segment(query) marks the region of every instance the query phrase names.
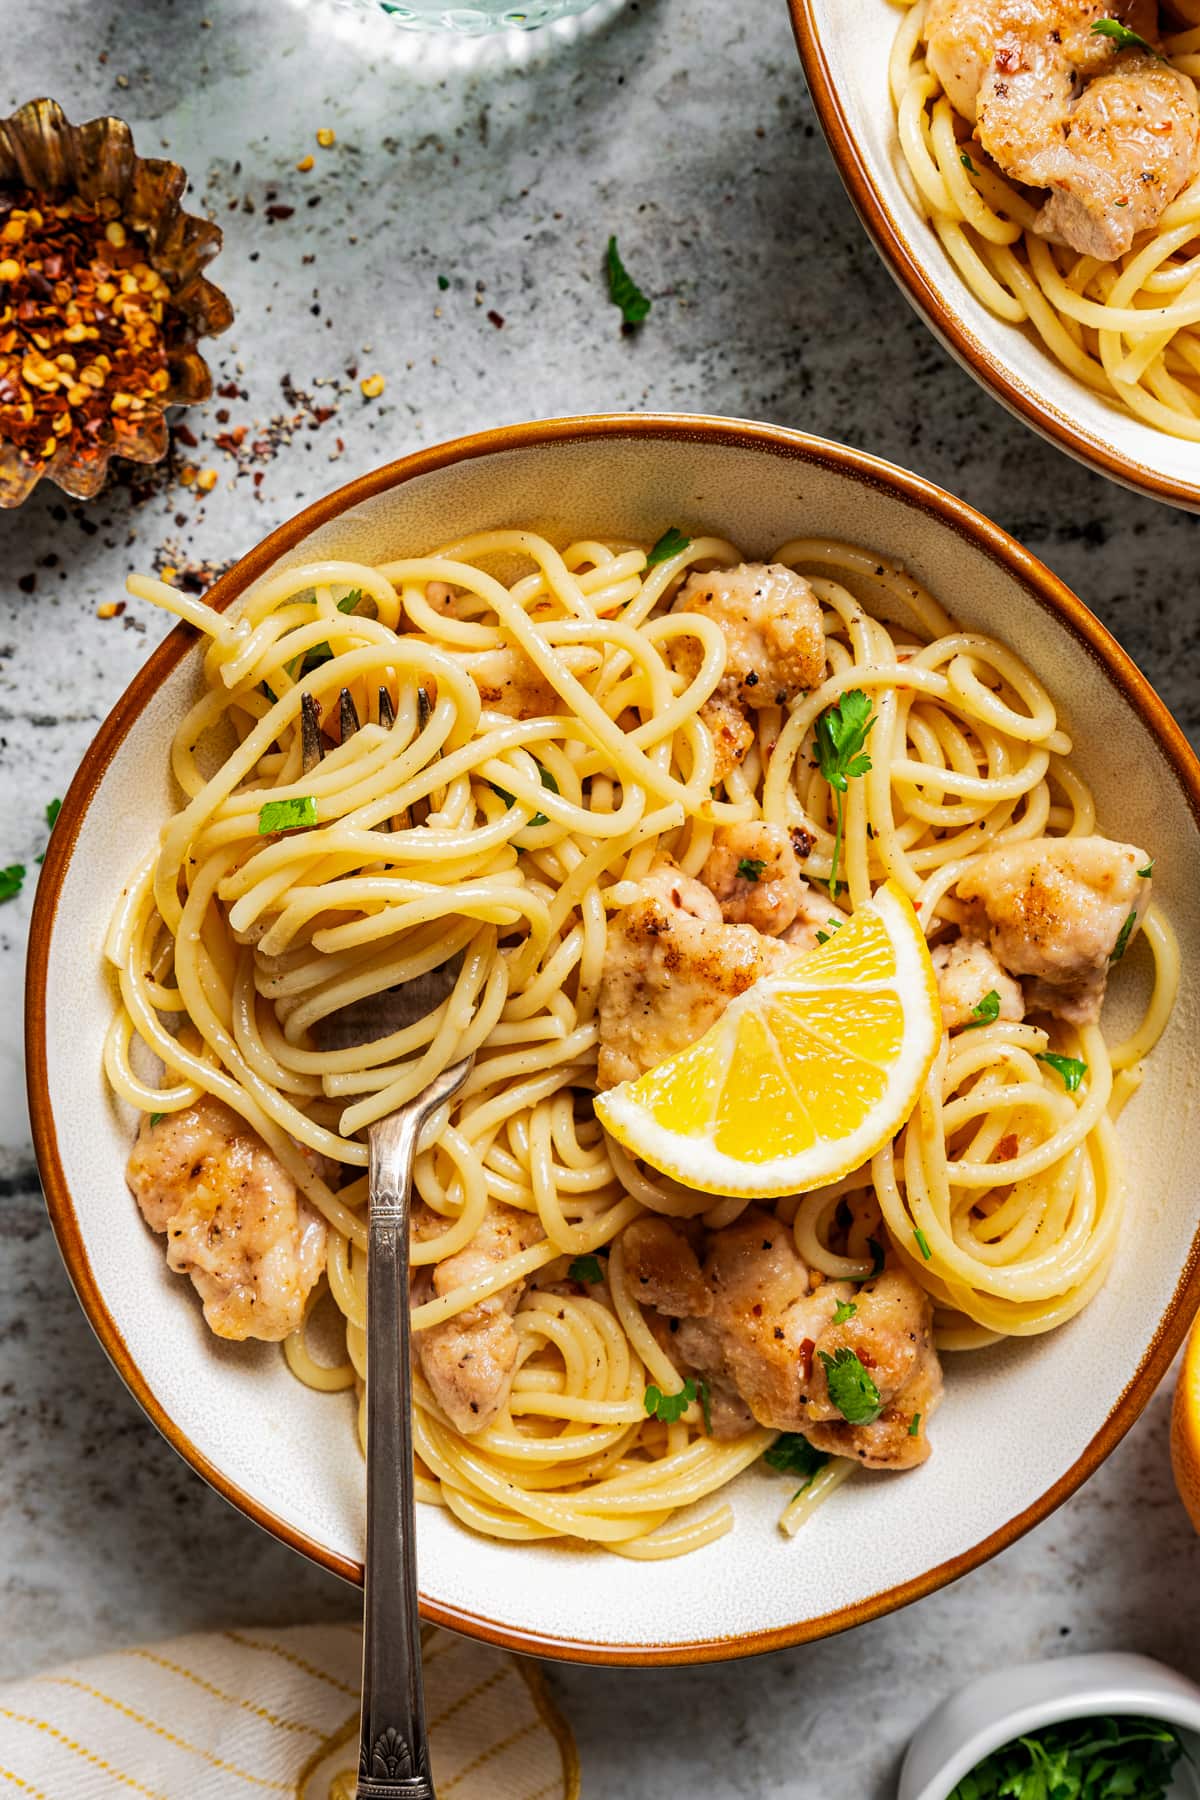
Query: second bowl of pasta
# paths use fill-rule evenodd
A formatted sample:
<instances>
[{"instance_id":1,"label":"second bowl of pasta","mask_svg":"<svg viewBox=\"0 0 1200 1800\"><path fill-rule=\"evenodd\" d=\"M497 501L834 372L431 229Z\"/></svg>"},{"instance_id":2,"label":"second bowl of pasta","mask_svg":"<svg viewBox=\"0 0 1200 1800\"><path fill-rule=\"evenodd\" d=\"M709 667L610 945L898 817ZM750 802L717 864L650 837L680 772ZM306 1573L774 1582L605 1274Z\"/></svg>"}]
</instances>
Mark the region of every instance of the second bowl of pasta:
<instances>
[{"instance_id":1,"label":"second bowl of pasta","mask_svg":"<svg viewBox=\"0 0 1200 1800\"><path fill-rule=\"evenodd\" d=\"M417 1157L412 1290L423 1601L431 1618L522 1648L592 1660L672 1661L746 1653L834 1631L930 1589L1007 1543L1086 1477L1138 1413L1195 1310L1189 1095L1200 769L1162 704L1093 616L1012 539L940 490L861 453L770 427L715 420L616 417L522 426L409 457L323 500L252 551L202 600L135 576L134 599L182 619L105 725L62 808L39 892L29 979L31 1098L40 1163L65 1259L98 1333L138 1398L184 1455L246 1513L341 1574L361 1573L365 1131L469 1048L476 1066ZM415 1027L388 1028L387 990L440 968L449 996Z\"/></svg>"}]
</instances>

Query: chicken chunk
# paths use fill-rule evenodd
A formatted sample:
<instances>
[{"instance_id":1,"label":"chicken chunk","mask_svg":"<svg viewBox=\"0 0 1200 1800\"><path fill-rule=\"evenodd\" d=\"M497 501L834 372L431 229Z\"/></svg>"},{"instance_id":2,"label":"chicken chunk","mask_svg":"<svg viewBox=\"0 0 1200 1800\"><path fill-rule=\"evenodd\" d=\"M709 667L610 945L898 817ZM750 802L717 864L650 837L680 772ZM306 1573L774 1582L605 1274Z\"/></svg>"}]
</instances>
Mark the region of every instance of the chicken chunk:
<instances>
[{"instance_id":1,"label":"chicken chunk","mask_svg":"<svg viewBox=\"0 0 1200 1800\"><path fill-rule=\"evenodd\" d=\"M127 1181L149 1226L168 1238L167 1261L172 1271L189 1275L202 1300L204 1318L215 1335L230 1339L282 1340L302 1324L306 1299L325 1269L326 1225L261 1138L231 1108L207 1096L189 1108L142 1124L127 1167Z\"/></svg>"},{"instance_id":2,"label":"chicken chunk","mask_svg":"<svg viewBox=\"0 0 1200 1800\"><path fill-rule=\"evenodd\" d=\"M565 704L552 685L519 646L512 645L464 655L462 660L475 680L483 708L520 720L562 714ZM600 666L598 653L587 646L559 647L556 654L576 677Z\"/></svg>"},{"instance_id":3,"label":"chicken chunk","mask_svg":"<svg viewBox=\"0 0 1200 1800\"><path fill-rule=\"evenodd\" d=\"M932 951L944 1027L951 1032L980 1023L977 1010L988 994L994 993L999 1001L998 1019L1017 1022L1024 1018L1024 1001L1020 985L1003 969L986 943L977 937L962 936L953 942L936 946Z\"/></svg>"},{"instance_id":4,"label":"chicken chunk","mask_svg":"<svg viewBox=\"0 0 1200 1800\"><path fill-rule=\"evenodd\" d=\"M1025 999L1028 1010L1045 1010L1073 1024L1093 1023L1099 1018L1109 963L1123 934L1122 952L1151 902L1151 877L1137 873L1151 864L1143 849L1097 836L1035 839L1005 847L984 857L958 881L958 896L977 907L988 930L992 950L1007 972L1026 978Z\"/></svg>"},{"instance_id":5,"label":"chicken chunk","mask_svg":"<svg viewBox=\"0 0 1200 1800\"><path fill-rule=\"evenodd\" d=\"M751 925L766 935L779 936L791 925L799 911L806 886L799 869L788 829L765 821L749 821L717 829L711 849L699 876L719 903L722 918L726 923Z\"/></svg>"},{"instance_id":6,"label":"chicken chunk","mask_svg":"<svg viewBox=\"0 0 1200 1800\"><path fill-rule=\"evenodd\" d=\"M714 1435L733 1435L747 1427L740 1405L761 1425L804 1434L816 1445L876 1467L903 1468L924 1461L930 1451L924 1431L908 1435L916 1411L926 1420L941 1398L940 1367L932 1341L932 1302L904 1270L890 1266L864 1284L813 1280L788 1228L769 1213L752 1206L732 1225L708 1234L702 1265L685 1230L668 1221L641 1219L627 1227L622 1242L627 1278L643 1304L677 1321L668 1343L674 1361L708 1381L713 1400L724 1405L721 1430L714 1410ZM870 1424L851 1424L831 1399L822 1355L852 1349L878 1390L880 1413ZM855 1309L839 1324L833 1323L840 1304Z\"/></svg>"},{"instance_id":7,"label":"chicken chunk","mask_svg":"<svg viewBox=\"0 0 1200 1800\"><path fill-rule=\"evenodd\" d=\"M1196 170L1200 115L1194 83L1145 46L1122 46L1094 27L1113 15L1152 46L1158 24L1153 0L1130 0L1117 8L1102 0L931 0L926 23L928 60L957 110L975 124L979 141L1001 170L1018 182L1052 190L1034 228L1088 255L1111 261L1128 250L1136 233L1151 226Z\"/></svg>"},{"instance_id":8,"label":"chicken chunk","mask_svg":"<svg viewBox=\"0 0 1200 1800\"><path fill-rule=\"evenodd\" d=\"M725 925L719 904L707 888L666 861L655 866L641 885L643 894L610 922L600 985L598 1083L603 1089L636 1077L699 1038L720 1017L726 1006L772 966L771 943L749 925Z\"/></svg>"},{"instance_id":9,"label":"chicken chunk","mask_svg":"<svg viewBox=\"0 0 1200 1800\"><path fill-rule=\"evenodd\" d=\"M717 780L721 780L743 759L755 736L749 716L766 706L787 704L823 681L827 662L819 602L807 579L781 564L744 564L733 568L693 574L682 588L672 610L707 615L720 626L727 643L726 670L713 695L699 710L714 737L717 749ZM698 641L683 638L672 650L676 668L690 680L697 674L703 657Z\"/></svg>"},{"instance_id":10,"label":"chicken chunk","mask_svg":"<svg viewBox=\"0 0 1200 1800\"><path fill-rule=\"evenodd\" d=\"M512 1319L527 1284L523 1278L439 1324L414 1333L414 1349L422 1371L442 1411L457 1430L467 1436L483 1430L508 1402L516 1366L519 1339ZM544 1235L537 1217L498 1203L490 1207L478 1232L460 1252L437 1264L417 1269L412 1285L413 1304L443 1296L486 1275L498 1264L521 1253ZM419 1238L430 1234L432 1214L426 1221L414 1217L414 1231ZM440 1221L432 1229L445 1230Z\"/></svg>"}]
</instances>

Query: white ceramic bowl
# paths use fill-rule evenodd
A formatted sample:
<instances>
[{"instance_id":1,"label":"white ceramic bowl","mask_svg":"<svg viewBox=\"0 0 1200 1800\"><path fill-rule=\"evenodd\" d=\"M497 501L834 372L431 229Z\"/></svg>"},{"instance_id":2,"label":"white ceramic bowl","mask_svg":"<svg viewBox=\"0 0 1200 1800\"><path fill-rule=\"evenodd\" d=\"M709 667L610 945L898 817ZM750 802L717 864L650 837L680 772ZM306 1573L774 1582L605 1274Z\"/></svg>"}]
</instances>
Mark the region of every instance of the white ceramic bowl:
<instances>
[{"instance_id":1,"label":"white ceramic bowl","mask_svg":"<svg viewBox=\"0 0 1200 1800\"><path fill-rule=\"evenodd\" d=\"M652 541L669 524L716 529L758 557L799 533L829 532L902 559L964 622L1007 638L1061 700L1104 822L1160 853L1155 887L1183 939L1185 982L1170 1033L1120 1126L1135 1177L1149 1167L1111 1282L1081 1318L1052 1336L954 1360L929 1464L904 1477L858 1476L790 1543L776 1527L786 1484L758 1467L735 1487L736 1530L686 1563L638 1563L555 1545L506 1546L471 1535L442 1510L420 1512L421 1587L430 1618L517 1648L593 1661L667 1662L750 1653L837 1631L932 1590L1000 1549L1066 1497L1117 1443L1166 1369L1200 1298L1193 1171L1200 1165L1200 1106L1196 1105L1200 948L1200 767L1150 687L1085 607L1014 540L941 490L859 452L764 425L642 415L532 424L428 450L369 475L319 502L253 550L211 592L224 608L272 567L318 556L391 557L415 552L485 525L533 524L561 543L584 532ZM40 1167L66 1263L97 1332L131 1389L180 1452L230 1500L277 1535L349 1579L360 1577L364 1481L347 1396L321 1396L296 1383L274 1347L220 1343L208 1333L189 1285L172 1275L125 1189L123 1173L133 1123L114 1105L101 1073L101 1046L112 1002L100 949L114 896L174 805L166 754L173 730L197 690L201 665L191 629L180 628L155 652L102 729L64 801L39 886L31 939L27 1010L31 1108Z\"/></svg>"},{"instance_id":2,"label":"white ceramic bowl","mask_svg":"<svg viewBox=\"0 0 1200 1800\"><path fill-rule=\"evenodd\" d=\"M1064 450L1107 476L1176 506L1200 510L1200 446L1156 430L1078 382L1046 351L1032 331L996 318L967 288L919 207L897 138L887 79L887 61L902 16L888 0L789 0L801 60L820 122L847 190L887 267L910 302L956 359L1003 404Z\"/></svg>"},{"instance_id":3,"label":"white ceramic bowl","mask_svg":"<svg viewBox=\"0 0 1200 1800\"><path fill-rule=\"evenodd\" d=\"M1037 1662L985 1675L953 1695L932 1712L914 1736L902 1769L897 1800L946 1800L958 1782L991 1752L1023 1735L1066 1720L1115 1715L1145 1717L1176 1728L1193 1765L1179 1764L1170 1800L1195 1800L1200 1791L1195 1772L1200 1768L1200 1687L1175 1671L1147 1657L1122 1653L1098 1653Z\"/></svg>"}]
</instances>

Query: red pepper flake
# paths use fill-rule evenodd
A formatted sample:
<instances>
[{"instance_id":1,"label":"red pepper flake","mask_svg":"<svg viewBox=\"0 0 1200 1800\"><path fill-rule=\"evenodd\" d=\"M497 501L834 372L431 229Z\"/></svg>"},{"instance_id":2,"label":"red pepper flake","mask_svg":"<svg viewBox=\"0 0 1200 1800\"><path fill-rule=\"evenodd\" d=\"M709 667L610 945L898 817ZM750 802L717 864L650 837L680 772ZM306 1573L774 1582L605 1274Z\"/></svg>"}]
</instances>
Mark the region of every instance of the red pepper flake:
<instances>
[{"instance_id":1,"label":"red pepper flake","mask_svg":"<svg viewBox=\"0 0 1200 1800\"><path fill-rule=\"evenodd\" d=\"M218 386L217 394L223 398L234 400L240 398L240 391L236 381L229 381ZM228 418L228 414L217 413L217 419Z\"/></svg>"},{"instance_id":2,"label":"red pepper flake","mask_svg":"<svg viewBox=\"0 0 1200 1800\"><path fill-rule=\"evenodd\" d=\"M1004 1135L996 1145L995 1160L1000 1161L1013 1160L1019 1154L1019 1141L1015 1133L1010 1132Z\"/></svg>"},{"instance_id":3,"label":"red pepper flake","mask_svg":"<svg viewBox=\"0 0 1200 1800\"><path fill-rule=\"evenodd\" d=\"M266 206L266 217L270 223L286 220L293 216L295 209L287 205L277 203Z\"/></svg>"},{"instance_id":4,"label":"red pepper flake","mask_svg":"<svg viewBox=\"0 0 1200 1800\"><path fill-rule=\"evenodd\" d=\"M47 461L70 443L95 455L134 446L162 407L171 382L167 345L180 326L168 285L150 261L151 251L140 231L121 220L119 203L109 196L92 203L74 194L54 200L27 189L0 189L0 433L28 462Z\"/></svg>"},{"instance_id":5,"label":"red pepper flake","mask_svg":"<svg viewBox=\"0 0 1200 1800\"><path fill-rule=\"evenodd\" d=\"M486 315L487 319L492 323L495 328L502 329L505 323L503 316L493 309L489 309Z\"/></svg>"},{"instance_id":6,"label":"red pepper flake","mask_svg":"<svg viewBox=\"0 0 1200 1800\"><path fill-rule=\"evenodd\" d=\"M199 441L193 431L185 424L179 424L174 429L175 440L191 450L198 447Z\"/></svg>"},{"instance_id":7,"label":"red pepper flake","mask_svg":"<svg viewBox=\"0 0 1200 1800\"><path fill-rule=\"evenodd\" d=\"M801 1368L801 1379L807 1383L811 1378L813 1370L813 1358L815 1350L815 1341L807 1337L800 1342L799 1353Z\"/></svg>"}]
</instances>

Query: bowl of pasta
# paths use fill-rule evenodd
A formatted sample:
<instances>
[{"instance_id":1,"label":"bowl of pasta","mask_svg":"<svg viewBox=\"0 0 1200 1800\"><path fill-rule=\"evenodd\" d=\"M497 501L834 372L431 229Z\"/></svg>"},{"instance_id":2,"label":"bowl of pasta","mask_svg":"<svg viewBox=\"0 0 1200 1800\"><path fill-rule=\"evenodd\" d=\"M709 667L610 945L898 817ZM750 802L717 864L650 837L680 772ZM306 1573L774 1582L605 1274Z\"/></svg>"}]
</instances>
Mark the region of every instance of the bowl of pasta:
<instances>
[{"instance_id":1,"label":"bowl of pasta","mask_svg":"<svg viewBox=\"0 0 1200 1800\"><path fill-rule=\"evenodd\" d=\"M67 1268L99 1338L140 1403L191 1465L249 1517L348 1580L362 1579L366 1131L470 1050L472 1075L418 1148L412 1218L414 1397L422 1601L429 1618L516 1648L571 1659L649 1664L745 1655L840 1630L927 1592L998 1551L1072 1492L1120 1440L1168 1366L1200 1299L1194 1203L1200 767L1160 700L1090 611L1012 538L945 492L864 453L763 424L621 414L512 427L408 456L318 501L246 554L202 599L132 576L131 594L180 618L102 727L64 801L38 887L26 990L30 1096L39 1167ZM445 997L415 1024L388 1027L386 994L437 969Z\"/></svg>"},{"instance_id":2,"label":"bowl of pasta","mask_svg":"<svg viewBox=\"0 0 1200 1800\"><path fill-rule=\"evenodd\" d=\"M850 8L831 0L789 0L796 40L820 122L849 195L896 283L948 350L993 396L1055 444L1107 476L1176 506L1200 509L1200 346L1195 261L1200 225L1200 10L1189 0L1041 0L1026 9L1002 0L875 0Z\"/></svg>"}]
</instances>

